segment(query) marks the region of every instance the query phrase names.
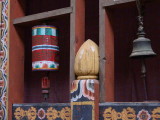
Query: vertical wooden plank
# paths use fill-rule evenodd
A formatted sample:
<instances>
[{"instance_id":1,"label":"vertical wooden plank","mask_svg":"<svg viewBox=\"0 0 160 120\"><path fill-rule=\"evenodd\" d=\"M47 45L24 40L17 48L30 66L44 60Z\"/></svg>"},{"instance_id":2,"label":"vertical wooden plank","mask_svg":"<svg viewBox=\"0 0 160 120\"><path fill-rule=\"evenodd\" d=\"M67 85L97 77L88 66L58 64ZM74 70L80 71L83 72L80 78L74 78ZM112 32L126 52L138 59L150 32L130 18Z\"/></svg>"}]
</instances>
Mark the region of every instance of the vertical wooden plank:
<instances>
[{"instance_id":1,"label":"vertical wooden plank","mask_svg":"<svg viewBox=\"0 0 160 120\"><path fill-rule=\"evenodd\" d=\"M105 70L106 78L105 85L106 89L105 94L106 92L106 97L105 101L110 102L114 101L114 36L111 24L111 22L108 15L108 11L106 9L105 16L105 42L106 40L105 44L106 48L105 49L106 63L105 68L106 66L106 72Z\"/></svg>"},{"instance_id":2,"label":"vertical wooden plank","mask_svg":"<svg viewBox=\"0 0 160 120\"><path fill-rule=\"evenodd\" d=\"M24 36L25 35L20 36L20 35L17 31L17 29L20 29L20 32L22 32L21 28L15 28L15 26L13 24L13 19L24 16L24 13L22 8L18 1L19 0L10 0L10 32L10 38L9 47L10 45L9 54L9 65L10 63L9 70L9 75L8 98L8 119L11 120L12 120L12 104L15 103L23 103L24 87L24 51L24 47L23 38L20 38Z\"/></svg>"},{"instance_id":3,"label":"vertical wooden plank","mask_svg":"<svg viewBox=\"0 0 160 120\"><path fill-rule=\"evenodd\" d=\"M74 72L74 64L73 64L75 57L75 46L74 48L75 40L75 25L76 27L75 22L75 3L76 1L75 0L71 0L71 5L73 9L73 10L70 16L70 69L69 73L70 71L69 75L70 73L69 78L70 76L69 80L70 80L69 86L71 86L72 81L76 78L75 77L73 70Z\"/></svg>"},{"instance_id":4,"label":"vertical wooden plank","mask_svg":"<svg viewBox=\"0 0 160 120\"><path fill-rule=\"evenodd\" d=\"M99 42L100 60L100 71L99 75L100 81L100 102L113 101L114 101L114 42L113 33L110 21L105 9L102 5L103 1L104 0L100 0L99 7L99 15L100 13L99 22Z\"/></svg>"},{"instance_id":5,"label":"vertical wooden plank","mask_svg":"<svg viewBox=\"0 0 160 120\"><path fill-rule=\"evenodd\" d=\"M76 24L75 29L75 49L76 51L74 52L78 53L76 52L78 51L80 47L83 43L85 40L85 0L76 0L75 7L75 26Z\"/></svg>"},{"instance_id":6,"label":"vertical wooden plank","mask_svg":"<svg viewBox=\"0 0 160 120\"><path fill-rule=\"evenodd\" d=\"M71 13L70 22L70 86L72 82L74 79L75 81L74 66L75 54L78 50L79 48L85 40L85 0L71 0L71 7L73 7L73 12Z\"/></svg>"},{"instance_id":7,"label":"vertical wooden plank","mask_svg":"<svg viewBox=\"0 0 160 120\"><path fill-rule=\"evenodd\" d=\"M100 84L100 102L105 102L105 93L106 89L105 84L105 76L106 78L105 71L106 71L105 66L106 62L105 49L105 31L104 33L105 29L105 25L104 27L105 21L105 9L101 7L103 6L101 4L104 2L101 0L99 2L99 44L100 60L100 70L99 74Z\"/></svg>"},{"instance_id":8,"label":"vertical wooden plank","mask_svg":"<svg viewBox=\"0 0 160 120\"><path fill-rule=\"evenodd\" d=\"M26 10L26 0L18 0L22 7L25 12Z\"/></svg>"}]
</instances>

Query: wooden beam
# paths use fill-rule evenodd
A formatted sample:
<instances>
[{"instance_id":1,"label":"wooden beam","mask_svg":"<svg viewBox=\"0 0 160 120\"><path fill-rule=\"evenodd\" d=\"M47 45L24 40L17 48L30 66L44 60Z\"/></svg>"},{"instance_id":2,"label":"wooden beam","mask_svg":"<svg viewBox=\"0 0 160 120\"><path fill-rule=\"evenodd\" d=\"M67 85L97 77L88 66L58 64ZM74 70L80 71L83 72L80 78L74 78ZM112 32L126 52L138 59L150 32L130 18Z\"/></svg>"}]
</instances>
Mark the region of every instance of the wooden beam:
<instances>
[{"instance_id":1,"label":"wooden beam","mask_svg":"<svg viewBox=\"0 0 160 120\"><path fill-rule=\"evenodd\" d=\"M135 1L136 0L106 0L102 2L101 5L101 6L106 7L120 4L127 3Z\"/></svg>"},{"instance_id":2,"label":"wooden beam","mask_svg":"<svg viewBox=\"0 0 160 120\"><path fill-rule=\"evenodd\" d=\"M72 13L72 7L67 7L65 8L59 9L46 12L35 14L19 18L15 19L14 18L13 24L16 25L21 24L32 23L32 22L44 20L57 17L65 15Z\"/></svg>"}]
</instances>

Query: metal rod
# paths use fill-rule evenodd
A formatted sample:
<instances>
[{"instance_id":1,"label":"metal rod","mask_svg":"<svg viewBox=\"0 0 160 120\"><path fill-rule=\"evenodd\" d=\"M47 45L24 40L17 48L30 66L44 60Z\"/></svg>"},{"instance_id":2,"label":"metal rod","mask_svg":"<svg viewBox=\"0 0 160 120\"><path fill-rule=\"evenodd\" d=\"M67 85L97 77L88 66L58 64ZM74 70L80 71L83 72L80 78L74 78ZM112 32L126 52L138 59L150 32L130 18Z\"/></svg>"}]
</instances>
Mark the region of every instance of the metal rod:
<instances>
[{"instance_id":1,"label":"metal rod","mask_svg":"<svg viewBox=\"0 0 160 120\"><path fill-rule=\"evenodd\" d=\"M148 98L147 85L146 76L146 67L145 60L146 59L142 58L142 66L141 70L142 76L141 77L143 81L144 87L144 91L145 99L147 102Z\"/></svg>"},{"instance_id":2,"label":"metal rod","mask_svg":"<svg viewBox=\"0 0 160 120\"><path fill-rule=\"evenodd\" d=\"M136 5L138 10L139 16L142 16L141 5L141 4L140 0L136 0Z\"/></svg>"},{"instance_id":3,"label":"metal rod","mask_svg":"<svg viewBox=\"0 0 160 120\"><path fill-rule=\"evenodd\" d=\"M144 12L145 4L146 0L136 0L136 4L138 11L139 16L144 16Z\"/></svg>"},{"instance_id":4,"label":"metal rod","mask_svg":"<svg viewBox=\"0 0 160 120\"><path fill-rule=\"evenodd\" d=\"M138 8L138 12L139 16L138 14L138 20L139 24L138 31L137 35L140 36L145 36L144 28L143 23L143 22L144 8L143 10L144 6L144 0L136 0L137 10Z\"/></svg>"}]
</instances>

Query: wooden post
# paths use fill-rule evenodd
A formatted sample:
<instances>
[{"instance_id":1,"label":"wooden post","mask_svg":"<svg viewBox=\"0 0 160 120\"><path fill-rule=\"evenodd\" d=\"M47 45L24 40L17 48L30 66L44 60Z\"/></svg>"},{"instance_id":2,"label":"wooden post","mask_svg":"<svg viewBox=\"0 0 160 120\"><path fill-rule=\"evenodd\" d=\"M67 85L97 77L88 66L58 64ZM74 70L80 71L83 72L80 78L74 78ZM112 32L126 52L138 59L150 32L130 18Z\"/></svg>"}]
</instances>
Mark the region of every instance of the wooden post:
<instances>
[{"instance_id":1,"label":"wooden post","mask_svg":"<svg viewBox=\"0 0 160 120\"><path fill-rule=\"evenodd\" d=\"M99 42L100 60L100 72L99 76L100 82L100 102L113 102L114 100L114 36L111 24L108 13L109 13L105 7L103 7L104 1L105 0L100 0L99 7L99 15L100 13L99 22ZM109 1L105 2L108 3Z\"/></svg>"},{"instance_id":2,"label":"wooden post","mask_svg":"<svg viewBox=\"0 0 160 120\"><path fill-rule=\"evenodd\" d=\"M99 71L99 54L98 47L93 41L89 40L87 40L81 47L78 52L75 59L75 67L74 65L75 72L78 77L77 78L78 80L73 81L71 87L71 102L72 116L72 120L99 120L99 81L95 79L99 78L97 76L97 75Z\"/></svg>"},{"instance_id":3,"label":"wooden post","mask_svg":"<svg viewBox=\"0 0 160 120\"><path fill-rule=\"evenodd\" d=\"M70 38L71 36L70 41L70 84L72 83L75 78L74 71L73 73L74 69L74 64L73 64L75 59L75 55L82 44L85 40L85 0L71 0L71 6L73 9L73 10L70 16Z\"/></svg>"},{"instance_id":4,"label":"wooden post","mask_svg":"<svg viewBox=\"0 0 160 120\"><path fill-rule=\"evenodd\" d=\"M13 19L24 16L25 13L24 12L21 7L21 6L18 1L19 0L10 0L10 9L11 7L10 14L10 24L9 29L10 33L9 40L9 68L8 66L9 71L8 80L9 83L7 87L8 87L8 119L11 120L12 120L12 104L15 103L23 103L24 95L24 80L23 82L24 76L24 44L22 38L21 40L21 36L23 36L23 30L21 30L21 35L17 32L16 28L13 24ZM16 13L15 11L16 9Z\"/></svg>"}]
</instances>

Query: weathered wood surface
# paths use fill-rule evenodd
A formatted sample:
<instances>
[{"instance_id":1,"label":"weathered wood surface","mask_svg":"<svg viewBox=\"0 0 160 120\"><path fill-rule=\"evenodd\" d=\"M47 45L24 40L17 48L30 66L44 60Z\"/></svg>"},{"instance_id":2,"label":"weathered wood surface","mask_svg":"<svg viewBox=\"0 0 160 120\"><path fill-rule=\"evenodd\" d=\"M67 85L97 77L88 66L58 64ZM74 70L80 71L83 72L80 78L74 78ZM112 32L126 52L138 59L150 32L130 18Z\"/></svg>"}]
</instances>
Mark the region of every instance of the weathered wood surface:
<instances>
[{"instance_id":1,"label":"weathered wood surface","mask_svg":"<svg viewBox=\"0 0 160 120\"><path fill-rule=\"evenodd\" d=\"M100 60L100 71L99 75L100 81L100 102L113 102L114 100L114 37L111 23L108 15L108 11L102 6L103 0L100 0L99 9L100 14L99 21L99 42Z\"/></svg>"},{"instance_id":2,"label":"weathered wood surface","mask_svg":"<svg viewBox=\"0 0 160 120\"><path fill-rule=\"evenodd\" d=\"M100 30L99 28L99 42L100 48L99 46L100 56L100 72L99 76L100 80L100 102L110 102L114 101L114 37L111 23L108 14L110 13L103 7L106 7L120 4L127 3L135 1L136 0L100 0L99 5L99 10L100 14L99 21L100 25L99 23Z\"/></svg>"},{"instance_id":3,"label":"weathered wood surface","mask_svg":"<svg viewBox=\"0 0 160 120\"><path fill-rule=\"evenodd\" d=\"M36 21L40 21L48 19L52 19L53 18L65 15L72 13L72 7L65 7L67 8L63 8L59 9L46 12L35 14L27 16L14 19L13 23L14 25L23 24L27 24L28 22L28 24Z\"/></svg>"},{"instance_id":4,"label":"weathered wood surface","mask_svg":"<svg viewBox=\"0 0 160 120\"><path fill-rule=\"evenodd\" d=\"M135 1L136 0L104 0L101 4L101 6L106 7L120 4L127 3Z\"/></svg>"}]
</instances>

